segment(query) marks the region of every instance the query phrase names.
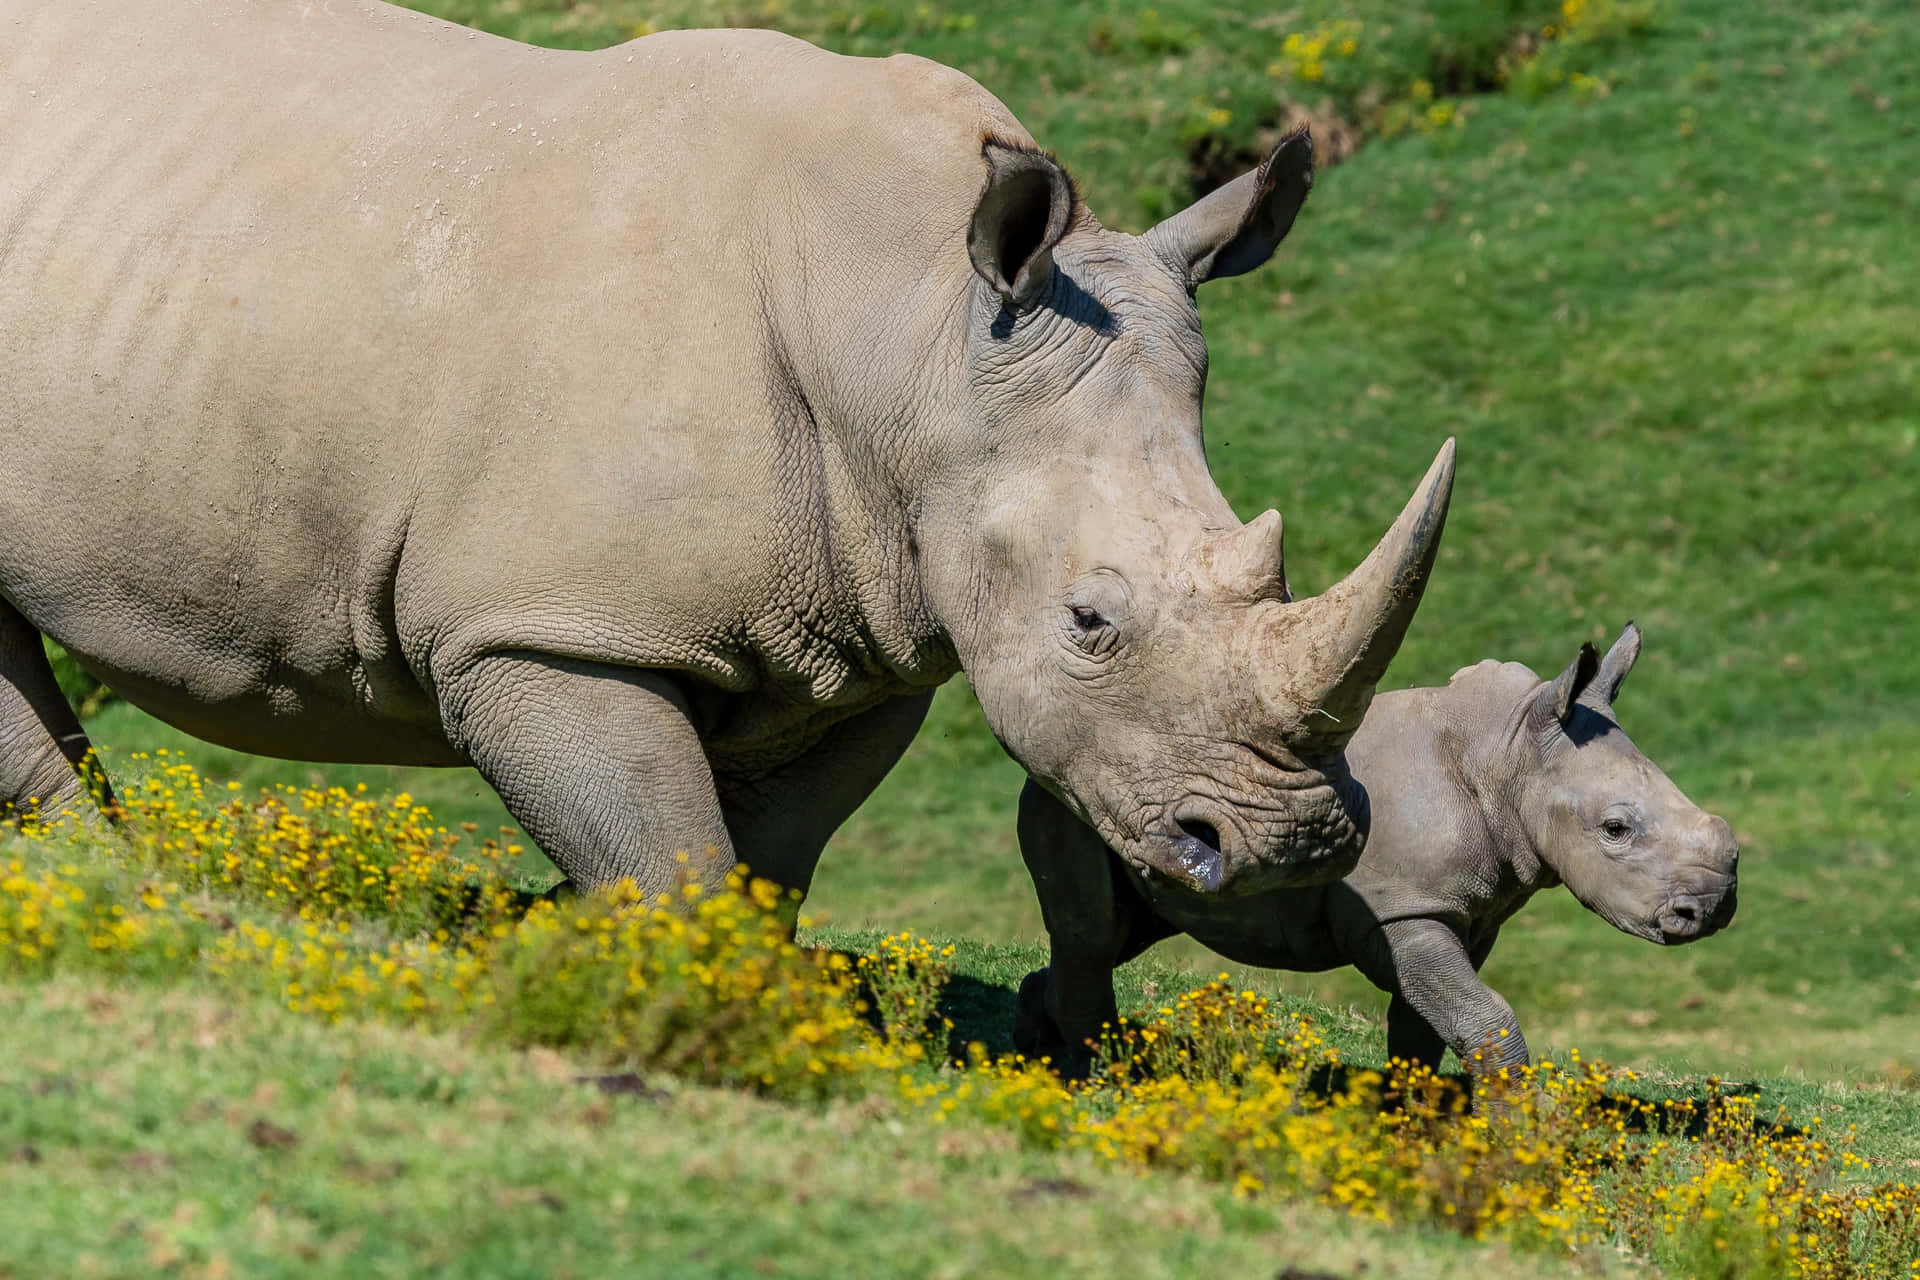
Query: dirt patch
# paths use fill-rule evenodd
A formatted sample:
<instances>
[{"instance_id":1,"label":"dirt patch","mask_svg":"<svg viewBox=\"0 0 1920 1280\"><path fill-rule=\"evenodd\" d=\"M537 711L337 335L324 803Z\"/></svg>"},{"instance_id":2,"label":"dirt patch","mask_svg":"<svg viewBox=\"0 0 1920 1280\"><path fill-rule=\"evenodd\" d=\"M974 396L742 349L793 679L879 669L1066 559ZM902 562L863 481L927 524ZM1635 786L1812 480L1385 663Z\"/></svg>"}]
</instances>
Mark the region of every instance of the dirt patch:
<instances>
[{"instance_id":1,"label":"dirt patch","mask_svg":"<svg viewBox=\"0 0 1920 1280\"><path fill-rule=\"evenodd\" d=\"M1040 1178L1028 1178L1017 1188L1016 1195L1021 1198L1029 1198L1039 1196L1052 1196L1068 1198L1086 1198L1093 1195L1093 1188L1072 1178L1062 1177Z\"/></svg>"},{"instance_id":2,"label":"dirt patch","mask_svg":"<svg viewBox=\"0 0 1920 1280\"><path fill-rule=\"evenodd\" d=\"M264 1149L289 1150L299 1144L298 1135L264 1117L256 1117L247 1128L247 1137L254 1146Z\"/></svg>"},{"instance_id":3,"label":"dirt patch","mask_svg":"<svg viewBox=\"0 0 1920 1280\"><path fill-rule=\"evenodd\" d=\"M1187 159L1189 174L1196 196L1203 196L1262 163L1283 137L1305 126L1313 135L1315 168L1331 168L1354 155L1366 138L1359 126L1339 115L1327 101L1316 110L1289 103L1277 117L1261 122L1250 145L1235 146L1210 133L1189 145Z\"/></svg>"},{"instance_id":4,"label":"dirt patch","mask_svg":"<svg viewBox=\"0 0 1920 1280\"><path fill-rule=\"evenodd\" d=\"M650 1086L645 1078L634 1072L622 1072L608 1075L580 1075L575 1077L575 1083L592 1087L609 1096L629 1097L652 1102L666 1102L672 1097L666 1090Z\"/></svg>"}]
</instances>

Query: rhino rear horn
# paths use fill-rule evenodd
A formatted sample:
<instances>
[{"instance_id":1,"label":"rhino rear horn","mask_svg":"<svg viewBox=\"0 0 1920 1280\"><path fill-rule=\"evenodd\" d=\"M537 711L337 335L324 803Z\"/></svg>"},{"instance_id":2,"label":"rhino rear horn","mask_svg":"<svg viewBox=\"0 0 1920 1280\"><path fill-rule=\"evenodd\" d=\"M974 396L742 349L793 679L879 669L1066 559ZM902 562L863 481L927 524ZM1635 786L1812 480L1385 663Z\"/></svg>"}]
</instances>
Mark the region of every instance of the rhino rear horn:
<instances>
[{"instance_id":1,"label":"rhino rear horn","mask_svg":"<svg viewBox=\"0 0 1920 1280\"><path fill-rule=\"evenodd\" d=\"M1232 598L1250 601L1263 599L1292 600L1285 574L1283 518L1271 508L1253 520L1215 539L1205 546L1201 554L1201 566L1204 572Z\"/></svg>"},{"instance_id":2,"label":"rhino rear horn","mask_svg":"<svg viewBox=\"0 0 1920 1280\"><path fill-rule=\"evenodd\" d=\"M1456 445L1449 437L1396 521L1360 566L1320 596L1286 607L1281 621L1286 627L1268 670L1280 673L1277 703L1283 722L1283 741L1313 749L1339 749L1356 730L1419 605L1436 556L1449 505L1454 474Z\"/></svg>"},{"instance_id":3,"label":"rhino rear horn","mask_svg":"<svg viewBox=\"0 0 1920 1280\"><path fill-rule=\"evenodd\" d=\"M1040 151L988 139L982 149L989 170L968 231L968 253L976 272L1010 307L1026 306L1043 292L1052 274L1052 251L1069 228L1075 197L1071 180L1058 163Z\"/></svg>"},{"instance_id":4,"label":"rhino rear horn","mask_svg":"<svg viewBox=\"0 0 1920 1280\"><path fill-rule=\"evenodd\" d=\"M1310 133L1304 127L1282 139L1258 168L1240 176L1148 231L1145 242L1187 280L1189 290L1210 279L1240 275L1265 263L1288 233L1312 186L1313 152Z\"/></svg>"}]
</instances>

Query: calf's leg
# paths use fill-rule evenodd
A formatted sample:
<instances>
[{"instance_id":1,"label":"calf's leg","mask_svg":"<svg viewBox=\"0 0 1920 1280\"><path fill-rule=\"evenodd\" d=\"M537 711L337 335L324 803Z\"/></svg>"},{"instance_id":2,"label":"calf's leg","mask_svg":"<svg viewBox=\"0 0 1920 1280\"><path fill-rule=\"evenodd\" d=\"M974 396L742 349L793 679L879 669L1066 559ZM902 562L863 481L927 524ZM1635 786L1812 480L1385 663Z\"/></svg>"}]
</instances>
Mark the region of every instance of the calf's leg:
<instances>
[{"instance_id":1,"label":"calf's leg","mask_svg":"<svg viewBox=\"0 0 1920 1280\"><path fill-rule=\"evenodd\" d=\"M1438 1069L1448 1046L1441 1034L1398 990L1392 992L1388 1015L1388 1055L1415 1065ZM1497 930L1492 930L1469 949L1468 956L1475 975L1482 968L1497 938ZM1513 1039L1520 1035L1516 1024L1503 1039ZM1524 1063L1524 1043L1520 1047Z\"/></svg>"},{"instance_id":2,"label":"calf's leg","mask_svg":"<svg viewBox=\"0 0 1920 1280\"><path fill-rule=\"evenodd\" d=\"M1418 918L1392 921L1380 926L1391 961L1390 985L1369 973L1376 983L1396 992L1395 1005L1403 1004L1456 1052L1464 1068L1477 1076L1527 1064L1528 1052L1510 1004L1478 977L1475 960L1458 934L1439 920ZM1390 1005L1390 1053L1392 1049L1392 1009Z\"/></svg>"},{"instance_id":3,"label":"calf's leg","mask_svg":"<svg viewBox=\"0 0 1920 1280\"><path fill-rule=\"evenodd\" d=\"M0 598L0 816L93 812L89 789L97 789L102 803L111 805L111 795L90 758L90 744L49 665L40 634L14 607Z\"/></svg>"}]
</instances>

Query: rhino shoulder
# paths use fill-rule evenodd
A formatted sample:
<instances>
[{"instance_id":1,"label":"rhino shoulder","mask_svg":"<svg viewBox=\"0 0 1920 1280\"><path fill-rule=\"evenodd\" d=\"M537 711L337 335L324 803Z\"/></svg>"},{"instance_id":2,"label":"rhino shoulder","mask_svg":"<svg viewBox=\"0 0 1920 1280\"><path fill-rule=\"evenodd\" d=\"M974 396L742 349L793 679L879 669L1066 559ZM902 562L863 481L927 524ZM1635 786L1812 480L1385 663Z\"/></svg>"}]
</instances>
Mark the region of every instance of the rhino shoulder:
<instances>
[{"instance_id":1,"label":"rhino shoulder","mask_svg":"<svg viewBox=\"0 0 1920 1280\"><path fill-rule=\"evenodd\" d=\"M962 71L916 54L901 52L880 60L897 95L925 111L929 117L940 120L966 121L976 124L981 134L1017 146L1037 148L1037 143L1012 113L995 95Z\"/></svg>"},{"instance_id":2,"label":"rhino shoulder","mask_svg":"<svg viewBox=\"0 0 1920 1280\"><path fill-rule=\"evenodd\" d=\"M1538 685L1540 680L1536 673L1522 663L1488 658L1457 670L1449 679L1448 689L1525 689Z\"/></svg>"}]
</instances>

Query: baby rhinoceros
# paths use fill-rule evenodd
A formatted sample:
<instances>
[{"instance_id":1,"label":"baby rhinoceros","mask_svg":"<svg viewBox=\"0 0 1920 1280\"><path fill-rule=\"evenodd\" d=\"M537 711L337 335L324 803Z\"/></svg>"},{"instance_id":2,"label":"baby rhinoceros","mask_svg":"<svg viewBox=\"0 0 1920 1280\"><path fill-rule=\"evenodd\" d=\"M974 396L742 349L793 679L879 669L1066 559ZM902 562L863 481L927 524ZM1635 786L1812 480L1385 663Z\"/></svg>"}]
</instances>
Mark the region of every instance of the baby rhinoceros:
<instances>
[{"instance_id":1,"label":"baby rhinoceros","mask_svg":"<svg viewBox=\"0 0 1920 1280\"><path fill-rule=\"evenodd\" d=\"M1468 1069L1482 1074L1527 1062L1525 1043L1508 1002L1478 977L1503 923L1539 890L1564 883L1582 903L1623 932L1667 945L1696 941L1722 929L1735 915L1737 845L1727 822L1698 808L1630 741L1613 714L1613 702L1641 647L1641 634L1631 622L1603 659L1587 644L1566 671L1545 683L1524 665L1487 660L1457 672L1446 687L1415 688L1376 697L1348 748L1347 761L1371 800L1371 831L1356 869L1333 883L1231 897L1160 894L1150 908L1125 867L1053 798L1029 783L1021 801L1020 842L1037 887L1052 946L1050 967L1030 975L1021 988L1015 1040L1028 1055L1049 1054L1069 1070L1085 1067L1087 1043L1115 1016L1112 970L1162 938L1182 931L1239 963L1313 972L1351 963L1390 996L1389 1054L1433 1066L1450 1046Z\"/></svg>"}]
</instances>

